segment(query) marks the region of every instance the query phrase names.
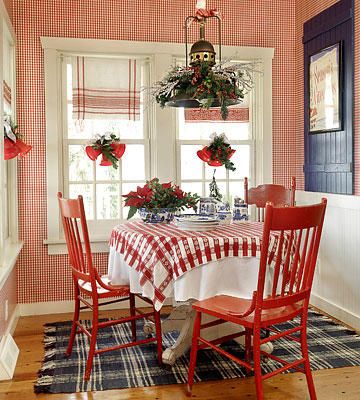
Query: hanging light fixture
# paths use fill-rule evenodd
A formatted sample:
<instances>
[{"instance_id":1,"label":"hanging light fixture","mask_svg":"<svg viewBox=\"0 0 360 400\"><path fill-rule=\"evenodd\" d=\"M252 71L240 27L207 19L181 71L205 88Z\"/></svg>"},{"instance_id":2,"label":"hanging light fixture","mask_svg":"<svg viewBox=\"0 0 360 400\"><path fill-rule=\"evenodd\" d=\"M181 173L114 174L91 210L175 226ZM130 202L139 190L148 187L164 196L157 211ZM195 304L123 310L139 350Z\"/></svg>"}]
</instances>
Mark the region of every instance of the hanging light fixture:
<instances>
[{"instance_id":1,"label":"hanging light fixture","mask_svg":"<svg viewBox=\"0 0 360 400\"><path fill-rule=\"evenodd\" d=\"M163 80L159 82L152 88L155 99L162 107L204 108L221 107L222 118L226 120L228 113L227 107L242 102L245 93L252 88L253 82L248 65L240 64L222 63L221 55L221 18L215 9L209 10L205 9L205 0L198 1L196 15L185 18L185 46L186 60L185 67L174 67ZM218 65L216 61L216 53L213 45L205 37L205 29L208 19L217 19L218 43ZM200 24L200 39L192 45L188 54L188 31L193 22Z\"/></svg>"}]
</instances>

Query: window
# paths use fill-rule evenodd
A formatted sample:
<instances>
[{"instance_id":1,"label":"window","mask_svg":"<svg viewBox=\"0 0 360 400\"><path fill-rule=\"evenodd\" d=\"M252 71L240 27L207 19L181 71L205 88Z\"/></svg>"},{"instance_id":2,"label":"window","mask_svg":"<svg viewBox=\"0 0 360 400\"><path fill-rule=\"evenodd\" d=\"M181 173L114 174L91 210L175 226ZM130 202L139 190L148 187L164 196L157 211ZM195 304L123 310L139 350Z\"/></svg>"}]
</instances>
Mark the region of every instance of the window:
<instances>
[{"instance_id":1,"label":"window","mask_svg":"<svg viewBox=\"0 0 360 400\"><path fill-rule=\"evenodd\" d=\"M1 206L0 213L0 267L0 285L7 277L15 263L16 258L22 246L18 242L17 215L17 159L4 160L3 140L1 140L0 161L0 202ZM15 77L14 50L15 46L14 35L8 17L3 10L0 10L0 37L1 45L0 50L2 63L1 66L0 80L2 88L2 104L0 112L0 117L3 122L4 116L10 116L13 121L15 120Z\"/></svg>"},{"instance_id":2,"label":"window","mask_svg":"<svg viewBox=\"0 0 360 400\"><path fill-rule=\"evenodd\" d=\"M244 102L239 106L232 108L231 112L238 115L241 119L235 120L221 121L219 117L217 120L206 119L208 115L214 114L217 117L217 112L209 111L203 112L195 110L188 110L180 109L178 113L178 137L177 141L178 153L178 179L181 183L181 187L187 191L196 192L202 196L209 196L209 186L214 174L221 193L224 199L232 203L234 196L238 196L243 197L243 180L245 176L251 180L253 173L253 169L255 142L249 117L249 111L248 104L250 95L248 95ZM199 159L196 154L197 150L208 143L210 134L214 132L225 134L231 143L231 147L236 150L232 160L236 167L236 171L231 171L227 170L223 167L219 168L210 167ZM203 119L197 119L203 115Z\"/></svg>"},{"instance_id":3,"label":"window","mask_svg":"<svg viewBox=\"0 0 360 400\"><path fill-rule=\"evenodd\" d=\"M145 92L140 91L140 111L139 119L135 120L130 117L126 119L115 118L97 118L90 114L85 119L77 120L77 113L73 114L73 80L74 56L64 56L62 60L62 74L63 102L62 106L63 134L62 142L63 156L63 191L66 197L76 198L80 193L84 198L85 210L91 235L107 234L110 226L114 225L122 219L126 219L128 210L123 207L122 196L138 185L143 185L149 177L149 145L148 110L144 106ZM100 156L95 163L86 156L85 147L97 134L114 133L127 146L124 155L119 161L118 169L100 166L101 158ZM137 72L140 76L141 87L148 86L149 64L146 58L138 58L136 62ZM101 56L97 58L97 64L104 69L103 74L107 73L106 68L110 60L117 60L112 57ZM119 70L119 74L128 72ZM131 54L124 57L132 58Z\"/></svg>"},{"instance_id":4,"label":"window","mask_svg":"<svg viewBox=\"0 0 360 400\"><path fill-rule=\"evenodd\" d=\"M237 169L234 173L217 168L216 179L224 195L231 201L234 195L242 195L244 176L248 176L254 185L258 182L272 182L271 157L271 93L271 77L273 49L257 48L223 47L223 56L228 59L235 54L243 61L256 60L262 64L263 73L256 78L256 87L237 109L246 116L239 121L224 122L220 120L195 120L188 115L189 110L166 108L162 110L150 100L148 92L142 91L140 117L139 121L85 119L81 127L72 117L73 100L70 91L71 87L72 67L71 57L79 55L102 58L135 58L141 65L141 84L147 86L163 77L171 64L183 57L184 47L180 44L121 41L51 38L41 38L44 50L47 140L48 237L45 241L49 254L65 253L66 249L59 216L55 216L53 210L58 210L56 194L60 190L67 196L75 196L82 193L85 198L86 210L91 231L92 248L94 252L108 251L107 243L112 227L127 217L127 210L122 207L121 195L133 189L149 178L156 177L165 182L172 180L186 189L204 195L208 194L208 185L212 178L213 169L205 166L196 156L196 151L206 144L212 132L226 133L236 151L233 157ZM118 170L102 168L88 159L84 153L84 146L93 135L107 131L118 133L127 147ZM264 136L264 126L268 127Z\"/></svg>"}]
</instances>

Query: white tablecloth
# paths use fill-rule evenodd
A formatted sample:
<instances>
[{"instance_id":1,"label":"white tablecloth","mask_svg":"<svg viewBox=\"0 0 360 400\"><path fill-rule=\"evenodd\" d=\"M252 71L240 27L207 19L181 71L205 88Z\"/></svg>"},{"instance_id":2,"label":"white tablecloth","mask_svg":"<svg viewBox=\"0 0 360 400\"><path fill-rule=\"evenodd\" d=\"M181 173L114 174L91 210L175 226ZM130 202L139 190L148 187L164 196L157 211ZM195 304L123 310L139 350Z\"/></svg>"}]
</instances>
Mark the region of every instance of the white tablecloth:
<instances>
[{"instance_id":1,"label":"white tablecloth","mask_svg":"<svg viewBox=\"0 0 360 400\"><path fill-rule=\"evenodd\" d=\"M186 301L190 299L202 300L209 297L221 294L230 295L245 298L251 298L253 292L257 286L259 259L255 257L227 257L227 258L205 264L192 269L170 283L172 287L172 296L175 301ZM124 260L123 255L116 251L115 247L110 247L108 270L108 275L112 284L130 284L131 292L136 293L140 293L144 296L151 299L153 298L153 288L149 285L141 286L139 282L139 273L133 268L128 266Z\"/></svg>"}]
</instances>

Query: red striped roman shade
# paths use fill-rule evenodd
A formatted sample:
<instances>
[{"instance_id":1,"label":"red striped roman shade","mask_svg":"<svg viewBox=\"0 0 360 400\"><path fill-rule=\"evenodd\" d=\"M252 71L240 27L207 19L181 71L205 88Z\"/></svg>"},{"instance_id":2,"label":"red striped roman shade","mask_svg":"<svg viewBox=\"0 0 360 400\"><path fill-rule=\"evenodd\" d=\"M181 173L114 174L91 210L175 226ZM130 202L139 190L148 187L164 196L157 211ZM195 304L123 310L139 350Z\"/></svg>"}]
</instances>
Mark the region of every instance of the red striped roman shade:
<instances>
[{"instance_id":1,"label":"red striped roman shade","mask_svg":"<svg viewBox=\"0 0 360 400\"><path fill-rule=\"evenodd\" d=\"M77 120L92 119L118 119L137 120L140 116L140 73L137 67L137 60L127 59L84 57L77 56L72 58L72 78L73 118Z\"/></svg>"}]
</instances>

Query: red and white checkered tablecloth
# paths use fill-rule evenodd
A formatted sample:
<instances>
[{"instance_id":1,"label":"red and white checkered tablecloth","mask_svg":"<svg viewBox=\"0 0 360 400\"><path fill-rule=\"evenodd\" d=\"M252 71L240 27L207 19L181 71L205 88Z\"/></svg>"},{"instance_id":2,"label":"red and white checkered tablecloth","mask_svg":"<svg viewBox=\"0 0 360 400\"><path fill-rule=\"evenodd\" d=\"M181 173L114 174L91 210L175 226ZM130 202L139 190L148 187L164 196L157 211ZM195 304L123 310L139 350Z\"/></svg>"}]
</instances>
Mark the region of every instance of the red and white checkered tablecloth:
<instances>
[{"instance_id":1,"label":"red and white checkered tablecloth","mask_svg":"<svg viewBox=\"0 0 360 400\"><path fill-rule=\"evenodd\" d=\"M141 221L135 221L119 225L113 229L110 240L110 246L123 255L127 264L139 273L141 286L151 284L154 289L154 296L153 300L156 308L160 309L165 300L169 296L168 289L169 283L193 268L200 265L227 257L260 257L260 245L262 236L263 224L258 222L242 222L219 226L217 229L205 232L185 231L172 224L146 224ZM271 247L275 253L277 239L273 237Z\"/></svg>"}]
</instances>

